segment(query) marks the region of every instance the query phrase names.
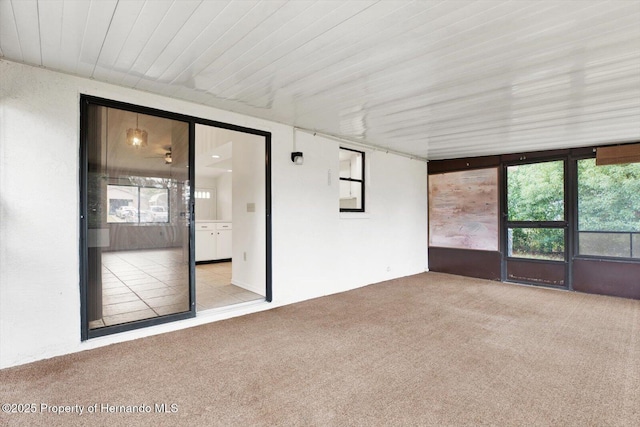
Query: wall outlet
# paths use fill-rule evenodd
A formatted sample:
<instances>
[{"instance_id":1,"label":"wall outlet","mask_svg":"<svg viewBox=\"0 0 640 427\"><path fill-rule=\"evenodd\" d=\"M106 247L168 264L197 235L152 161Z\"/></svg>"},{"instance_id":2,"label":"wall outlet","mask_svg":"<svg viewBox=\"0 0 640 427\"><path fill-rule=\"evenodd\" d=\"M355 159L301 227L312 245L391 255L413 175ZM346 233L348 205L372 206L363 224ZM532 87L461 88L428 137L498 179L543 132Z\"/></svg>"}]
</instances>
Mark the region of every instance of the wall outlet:
<instances>
[{"instance_id":1,"label":"wall outlet","mask_svg":"<svg viewBox=\"0 0 640 427\"><path fill-rule=\"evenodd\" d=\"M245 252L243 252L243 260L246 261L247 261L247 253Z\"/></svg>"}]
</instances>

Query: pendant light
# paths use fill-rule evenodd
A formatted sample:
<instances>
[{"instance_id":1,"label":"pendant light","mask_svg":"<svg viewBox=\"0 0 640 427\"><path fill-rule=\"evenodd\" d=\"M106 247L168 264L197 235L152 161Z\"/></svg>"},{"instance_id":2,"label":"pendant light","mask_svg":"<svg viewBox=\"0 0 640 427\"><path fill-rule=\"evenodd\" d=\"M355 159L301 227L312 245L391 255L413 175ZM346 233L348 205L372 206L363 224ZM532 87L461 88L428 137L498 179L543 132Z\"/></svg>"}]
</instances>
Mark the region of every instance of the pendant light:
<instances>
[{"instance_id":1,"label":"pendant light","mask_svg":"<svg viewBox=\"0 0 640 427\"><path fill-rule=\"evenodd\" d=\"M139 128L138 123L138 113L136 113L136 129L131 128L127 129L127 133L126 140L127 144L136 147L134 148L146 147L148 144L148 135L147 131Z\"/></svg>"}]
</instances>

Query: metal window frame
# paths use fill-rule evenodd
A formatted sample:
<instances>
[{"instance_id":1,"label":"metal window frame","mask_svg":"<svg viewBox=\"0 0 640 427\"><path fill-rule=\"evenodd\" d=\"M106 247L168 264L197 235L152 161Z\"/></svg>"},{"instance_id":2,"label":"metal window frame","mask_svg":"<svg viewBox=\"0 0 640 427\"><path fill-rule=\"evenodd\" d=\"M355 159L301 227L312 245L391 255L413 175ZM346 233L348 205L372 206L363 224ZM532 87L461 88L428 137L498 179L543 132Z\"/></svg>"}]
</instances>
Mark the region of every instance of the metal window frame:
<instances>
[{"instance_id":1,"label":"metal window frame","mask_svg":"<svg viewBox=\"0 0 640 427\"><path fill-rule=\"evenodd\" d=\"M573 248L574 246L573 258L576 259L591 261L608 261L617 262L640 263L640 258L633 257L633 246L630 247L630 257L621 257L601 255L588 255L579 253L579 235L581 231L579 228L579 185L578 162L582 160L595 159L596 155L594 152L589 155L572 156L570 160L573 167L573 174L571 178L574 185L574 198L572 202L575 206L574 215L572 218L573 226ZM584 230L581 232L600 233L611 233L608 231L604 231ZM634 234L640 234L640 232L626 232L632 235ZM630 246L633 244L633 235L631 238Z\"/></svg>"},{"instance_id":2,"label":"metal window frame","mask_svg":"<svg viewBox=\"0 0 640 427\"><path fill-rule=\"evenodd\" d=\"M339 181L356 182L361 184L361 208L340 208L340 212L365 212L365 156L366 152L350 148L343 147L339 147L339 150L342 150L354 152L360 154L362 158L361 167L361 173L362 179L346 178L340 177L338 172Z\"/></svg>"}]
</instances>

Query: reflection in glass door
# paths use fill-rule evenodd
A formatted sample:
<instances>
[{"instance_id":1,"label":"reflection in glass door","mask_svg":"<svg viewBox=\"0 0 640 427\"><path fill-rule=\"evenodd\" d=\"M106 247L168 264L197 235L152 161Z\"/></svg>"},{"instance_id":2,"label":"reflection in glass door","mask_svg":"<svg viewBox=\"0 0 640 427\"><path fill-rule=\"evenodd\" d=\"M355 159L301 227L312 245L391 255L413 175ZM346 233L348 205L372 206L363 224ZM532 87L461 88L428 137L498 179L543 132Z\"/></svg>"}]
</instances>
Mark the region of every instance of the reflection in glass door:
<instances>
[{"instance_id":1,"label":"reflection in glass door","mask_svg":"<svg viewBox=\"0 0 640 427\"><path fill-rule=\"evenodd\" d=\"M561 160L536 163L512 165L506 167L507 196L504 226L506 247L505 256L505 276L508 281L563 287L567 287L566 272L566 261L567 257L566 242L567 224L565 210L565 162Z\"/></svg>"},{"instance_id":2,"label":"reflection in glass door","mask_svg":"<svg viewBox=\"0 0 640 427\"><path fill-rule=\"evenodd\" d=\"M182 121L86 102L83 106L84 143L83 154L85 164L83 202L86 218L83 224L85 236L83 268L85 319L84 338L174 319L179 312L188 315L191 310L189 251L189 123Z\"/></svg>"}]
</instances>

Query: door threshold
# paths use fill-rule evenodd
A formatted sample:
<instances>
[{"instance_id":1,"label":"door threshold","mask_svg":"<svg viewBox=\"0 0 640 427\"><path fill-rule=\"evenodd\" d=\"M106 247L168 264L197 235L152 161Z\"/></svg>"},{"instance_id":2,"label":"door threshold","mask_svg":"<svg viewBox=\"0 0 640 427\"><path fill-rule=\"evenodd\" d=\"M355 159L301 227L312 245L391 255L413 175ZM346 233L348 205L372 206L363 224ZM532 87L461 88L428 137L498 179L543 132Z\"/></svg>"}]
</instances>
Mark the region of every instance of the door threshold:
<instances>
[{"instance_id":1,"label":"door threshold","mask_svg":"<svg viewBox=\"0 0 640 427\"><path fill-rule=\"evenodd\" d=\"M242 302L225 306L212 308L204 309L200 311L196 311L196 317L203 315L207 316L212 315L217 315L223 313L233 312L250 307L259 306L269 304L265 299L259 299L251 301Z\"/></svg>"},{"instance_id":2,"label":"door threshold","mask_svg":"<svg viewBox=\"0 0 640 427\"><path fill-rule=\"evenodd\" d=\"M563 291L572 291L566 287L562 286L557 286L539 283L529 283L510 281L506 280L501 282L504 282L502 283L517 285L527 287L543 288L544 289Z\"/></svg>"}]
</instances>

